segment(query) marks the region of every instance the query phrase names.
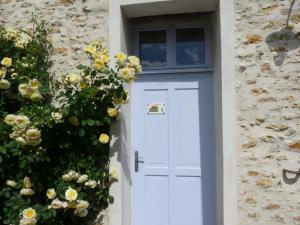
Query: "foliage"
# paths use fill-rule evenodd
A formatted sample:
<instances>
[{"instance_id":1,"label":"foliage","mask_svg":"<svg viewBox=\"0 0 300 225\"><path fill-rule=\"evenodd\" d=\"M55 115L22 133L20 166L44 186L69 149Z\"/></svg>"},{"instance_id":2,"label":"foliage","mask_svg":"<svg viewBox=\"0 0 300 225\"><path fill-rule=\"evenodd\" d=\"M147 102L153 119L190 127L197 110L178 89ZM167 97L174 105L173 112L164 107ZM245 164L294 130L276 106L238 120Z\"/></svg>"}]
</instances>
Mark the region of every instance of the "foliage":
<instances>
[{"instance_id":1,"label":"foliage","mask_svg":"<svg viewBox=\"0 0 300 225\"><path fill-rule=\"evenodd\" d=\"M54 80L49 72L52 65L50 58L52 46L47 40L48 31L44 21L38 21L34 16L32 22L34 26L31 31L17 30L10 28L0 27L0 94L0 203L0 223L5 224L41 224L45 225L86 224L91 220L95 219L100 210L105 209L113 199L109 194L109 186L119 178L116 168L109 171L109 146L110 142L109 131L110 124L117 120L119 115L119 106L128 102L128 92L124 88L123 83L134 81L136 74L141 73L141 66L138 58L120 53L115 56L117 65L115 69L109 67L110 58L107 50L96 41L89 44L84 49L90 59L91 65L77 65L77 73L68 73Z\"/></svg>"}]
</instances>

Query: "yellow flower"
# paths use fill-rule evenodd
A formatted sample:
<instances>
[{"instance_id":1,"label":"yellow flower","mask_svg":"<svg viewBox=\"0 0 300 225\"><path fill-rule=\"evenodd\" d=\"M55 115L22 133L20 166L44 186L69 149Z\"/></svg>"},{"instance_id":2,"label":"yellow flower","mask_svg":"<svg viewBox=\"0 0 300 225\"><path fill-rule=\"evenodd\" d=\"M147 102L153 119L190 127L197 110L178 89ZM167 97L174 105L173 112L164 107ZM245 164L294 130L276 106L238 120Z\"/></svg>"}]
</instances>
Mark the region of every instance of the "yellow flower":
<instances>
[{"instance_id":1,"label":"yellow flower","mask_svg":"<svg viewBox=\"0 0 300 225\"><path fill-rule=\"evenodd\" d=\"M120 63L124 63L125 59L126 61L127 55L122 52L121 52L115 55L115 57L117 62Z\"/></svg>"},{"instance_id":2,"label":"yellow flower","mask_svg":"<svg viewBox=\"0 0 300 225\"><path fill-rule=\"evenodd\" d=\"M20 195L25 196L31 196L35 194L35 193L32 189L28 188L24 188L20 190Z\"/></svg>"},{"instance_id":3,"label":"yellow flower","mask_svg":"<svg viewBox=\"0 0 300 225\"><path fill-rule=\"evenodd\" d=\"M4 57L1 62L1 64L7 67L10 67L12 64L12 59L7 57Z\"/></svg>"},{"instance_id":4,"label":"yellow flower","mask_svg":"<svg viewBox=\"0 0 300 225\"><path fill-rule=\"evenodd\" d=\"M15 124L15 120L16 116L12 114L8 114L5 118L4 120L6 124L10 125L14 125Z\"/></svg>"},{"instance_id":5,"label":"yellow flower","mask_svg":"<svg viewBox=\"0 0 300 225\"><path fill-rule=\"evenodd\" d=\"M81 76L78 74L73 73L69 73L66 77L65 81L68 82L75 84L79 83L81 80Z\"/></svg>"},{"instance_id":6,"label":"yellow flower","mask_svg":"<svg viewBox=\"0 0 300 225\"><path fill-rule=\"evenodd\" d=\"M29 84L32 90L36 90L40 88L41 87L41 83L36 79L33 79L29 81Z\"/></svg>"},{"instance_id":7,"label":"yellow flower","mask_svg":"<svg viewBox=\"0 0 300 225\"><path fill-rule=\"evenodd\" d=\"M121 68L119 71L119 77L126 82L130 82L130 81L134 80L135 76L135 70L133 68L125 67L126 68Z\"/></svg>"},{"instance_id":8,"label":"yellow flower","mask_svg":"<svg viewBox=\"0 0 300 225\"><path fill-rule=\"evenodd\" d=\"M102 133L99 138L99 141L103 144L107 144L109 141L109 136L106 134Z\"/></svg>"},{"instance_id":9,"label":"yellow flower","mask_svg":"<svg viewBox=\"0 0 300 225\"><path fill-rule=\"evenodd\" d=\"M89 187L89 188L93 189L97 186L97 182L95 180L91 180L87 182L85 182L85 186Z\"/></svg>"},{"instance_id":10,"label":"yellow flower","mask_svg":"<svg viewBox=\"0 0 300 225\"><path fill-rule=\"evenodd\" d=\"M6 70L2 68L1 70L0 68L0 79L3 79L4 78L6 74Z\"/></svg>"},{"instance_id":11,"label":"yellow flower","mask_svg":"<svg viewBox=\"0 0 300 225\"><path fill-rule=\"evenodd\" d=\"M54 199L51 203L48 208L58 209L62 208L66 208L67 207L67 203L65 202L63 202L57 199Z\"/></svg>"},{"instance_id":12,"label":"yellow flower","mask_svg":"<svg viewBox=\"0 0 300 225\"><path fill-rule=\"evenodd\" d=\"M26 136L28 140L35 140L40 139L41 135L41 133L38 129L34 128L31 128L26 131Z\"/></svg>"},{"instance_id":13,"label":"yellow flower","mask_svg":"<svg viewBox=\"0 0 300 225\"><path fill-rule=\"evenodd\" d=\"M77 191L73 189L70 187L69 187L65 193L65 196L66 200L71 201L76 201L78 195Z\"/></svg>"},{"instance_id":14,"label":"yellow flower","mask_svg":"<svg viewBox=\"0 0 300 225\"><path fill-rule=\"evenodd\" d=\"M6 183L7 186L15 188L13 187L16 187L17 184L16 183L14 180L7 180Z\"/></svg>"},{"instance_id":15,"label":"yellow flower","mask_svg":"<svg viewBox=\"0 0 300 225\"><path fill-rule=\"evenodd\" d=\"M79 217L86 217L88 213L88 210L87 209L79 210L76 209L74 212L74 216L75 215Z\"/></svg>"},{"instance_id":16,"label":"yellow flower","mask_svg":"<svg viewBox=\"0 0 300 225\"><path fill-rule=\"evenodd\" d=\"M89 206L89 202L82 200L78 200L77 202L76 209L79 210L87 209Z\"/></svg>"},{"instance_id":17,"label":"yellow flower","mask_svg":"<svg viewBox=\"0 0 300 225\"><path fill-rule=\"evenodd\" d=\"M46 194L48 198L49 199L53 199L57 196L56 195L55 189L51 188L53 189L48 189L46 193Z\"/></svg>"},{"instance_id":18,"label":"yellow flower","mask_svg":"<svg viewBox=\"0 0 300 225\"><path fill-rule=\"evenodd\" d=\"M32 184L29 177L25 177L23 181L23 185L25 189L26 187L28 189L32 187Z\"/></svg>"},{"instance_id":19,"label":"yellow flower","mask_svg":"<svg viewBox=\"0 0 300 225\"><path fill-rule=\"evenodd\" d=\"M139 65L135 67L137 73L140 74L143 72L142 66L140 65Z\"/></svg>"},{"instance_id":20,"label":"yellow flower","mask_svg":"<svg viewBox=\"0 0 300 225\"><path fill-rule=\"evenodd\" d=\"M85 51L91 54L95 54L97 50L95 46L87 45L84 49Z\"/></svg>"},{"instance_id":21,"label":"yellow flower","mask_svg":"<svg viewBox=\"0 0 300 225\"><path fill-rule=\"evenodd\" d=\"M107 112L110 117L116 117L117 115L117 110L114 108L109 108L108 107Z\"/></svg>"},{"instance_id":22,"label":"yellow flower","mask_svg":"<svg viewBox=\"0 0 300 225\"><path fill-rule=\"evenodd\" d=\"M113 167L112 166L110 173L111 177L116 180L118 180L118 172L117 168Z\"/></svg>"},{"instance_id":23,"label":"yellow flower","mask_svg":"<svg viewBox=\"0 0 300 225\"><path fill-rule=\"evenodd\" d=\"M30 123L30 121L28 117L23 115L17 115L15 118L15 122L14 120L15 125L19 128L26 128Z\"/></svg>"},{"instance_id":24,"label":"yellow flower","mask_svg":"<svg viewBox=\"0 0 300 225\"><path fill-rule=\"evenodd\" d=\"M140 61L139 58L138 58L135 56L129 56L128 58L130 66L134 66L132 67L139 66L140 65Z\"/></svg>"},{"instance_id":25,"label":"yellow flower","mask_svg":"<svg viewBox=\"0 0 300 225\"><path fill-rule=\"evenodd\" d=\"M110 59L109 55L105 54L104 54L100 57L101 59L104 63L108 63Z\"/></svg>"},{"instance_id":26,"label":"yellow flower","mask_svg":"<svg viewBox=\"0 0 300 225\"><path fill-rule=\"evenodd\" d=\"M73 179L72 176L69 175L69 174L66 174L62 175L62 177L63 181L68 182L69 182Z\"/></svg>"},{"instance_id":27,"label":"yellow flower","mask_svg":"<svg viewBox=\"0 0 300 225\"><path fill-rule=\"evenodd\" d=\"M18 87L18 89L20 93L22 96L27 98L30 97L30 96L32 92L32 91L29 85L27 84L20 84Z\"/></svg>"},{"instance_id":28,"label":"yellow flower","mask_svg":"<svg viewBox=\"0 0 300 225\"><path fill-rule=\"evenodd\" d=\"M27 144L26 140L22 137L18 137L14 140L19 144L22 145L26 145Z\"/></svg>"},{"instance_id":29,"label":"yellow flower","mask_svg":"<svg viewBox=\"0 0 300 225\"><path fill-rule=\"evenodd\" d=\"M10 88L11 85L9 81L5 79L0 79L0 89L6 89Z\"/></svg>"},{"instance_id":30,"label":"yellow flower","mask_svg":"<svg viewBox=\"0 0 300 225\"><path fill-rule=\"evenodd\" d=\"M52 112L51 115L55 123L59 123L63 121L62 120L63 115L61 113L57 112Z\"/></svg>"},{"instance_id":31,"label":"yellow flower","mask_svg":"<svg viewBox=\"0 0 300 225\"><path fill-rule=\"evenodd\" d=\"M40 144L42 140L41 138L37 139L30 139L26 140L27 144L30 145L35 146Z\"/></svg>"},{"instance_id":32,"label":"yellow flower","mask_svg":"<svg viewBox=\"0 0 300 225\"><path fill-rule=\"evenodd\" d=\"M102 70L105 66L105 65L104 61L98 58L96 58L94 62L94 68L98 70Z\"/></svg>"},{"instance_id":33,"label":"yellow flower","mask_svg":"<svg viewBox=\"0 0 300 225\"><path fill-rule=\"evenodd\" d=\"M71 117L67 120L74 126L79 126L80 123L79 122L78 118L74 116Z\"/></svg>"},{"instance_id":34,"label":"yellow flower","mask_svg":"<svg viewBox=\"0 0 300 225\"><path fill-rule=\"evenodd\" d=\"M84 175L86 174L82 175L78 178L77 183L83 183L87 181L88 179L88 175Z\"/></svg>"},{"instance_id":35,"label":"yellow flower","mask_svg":"<svg viewBox=\"0 0 300 225\"><path fill-rule=\"evenodd\" d=\"M36 102L40 101L43 97L42 96L38 90L35 91L30 95L30 99L35 102Z\"/></svg>"},{"instance_id":36,"label":"yellow flower","mask_svg":"<svg viewBox=\"0 0 300 225\"><path fill-rule=\"evenodd\" d=\"M22 218L20 221L19 225L36 225L37 220L35 219L28 219Z\"/></svg>"},{"instance_id":37,"label":"yellow flower","mask_svg":"<svg viewBox=\"0 0 300 225\"><path fill-rule=\"evenodd\" d=\"M35 219L37 215L36 211L32 208L28 208L24 210L23 213L23 218L28 219Z\"/></svg>"}]
</instances>

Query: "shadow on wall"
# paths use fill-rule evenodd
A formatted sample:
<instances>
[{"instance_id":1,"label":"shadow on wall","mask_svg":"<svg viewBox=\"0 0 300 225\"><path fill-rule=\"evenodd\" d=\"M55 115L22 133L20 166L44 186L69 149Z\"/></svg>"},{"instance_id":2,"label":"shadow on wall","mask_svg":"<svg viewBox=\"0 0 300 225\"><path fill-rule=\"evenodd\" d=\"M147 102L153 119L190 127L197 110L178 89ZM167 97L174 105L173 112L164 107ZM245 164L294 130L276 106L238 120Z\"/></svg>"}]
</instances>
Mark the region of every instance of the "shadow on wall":
<instances>
[{"instance_id":1,"label":"shadow on wall","mask_svg":"<svg viewBox=\"0 0 300 225\"><path fill-rule=\"evenodd\" d=\"M274 61L275 65L279 66L282 65L285 60L288 51L290 51L296 49L300 47L300 33L296 33L291 30L290 28L286 27L278 31L274 32L270 34L266 37L266 42L277 54L278 55L274 56Z\"/></svg>"},{"instance_id":2,"label":"shadow on wall","mask_svg":"<svg viewBox=\"0 0 300 225\"><path fill-rule=\"evenodd\" d=\"M300 32L296 33L292 31L292 30L289 26L289 22L293 6L294 6L295 2L295 0L293 0L291 4L286 23L286 26L280 30L272 33L267 36L265 40L266 44L267 44L278 54L274 57L274 61L275 65L279 66L283 64L286 58L288 51L290 51L296 49L300 47Z\"/></svg>"}]
</instances>

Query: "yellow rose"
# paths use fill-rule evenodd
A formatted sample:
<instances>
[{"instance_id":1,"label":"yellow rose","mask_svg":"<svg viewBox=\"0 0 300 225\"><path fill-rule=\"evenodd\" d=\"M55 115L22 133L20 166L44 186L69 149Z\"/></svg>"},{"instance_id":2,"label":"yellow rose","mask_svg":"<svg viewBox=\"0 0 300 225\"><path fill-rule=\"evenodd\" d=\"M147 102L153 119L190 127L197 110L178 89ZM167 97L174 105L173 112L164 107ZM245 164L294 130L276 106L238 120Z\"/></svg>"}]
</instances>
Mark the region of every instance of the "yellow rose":
<instances>
[{"instance_id":1,"label":"yellow rose","mask_svg":"<svg viewBox=\"0 0 300 225\"><path fill-rule=\"evenodd\" d=\"M110 117L116 117L117 115L117 110L114 108L109 108L108 107L107 112Z\"/></svg>"},{"instance_id":2,"label":"yellow rose","mask_svg":"<svg viewBox=\"0 0 300 225\"><path fill-rule=\"evenodd\" d=\"M139 66L140 65L140 61L139 58L138 58L135 56L129 56L128 58L130 66L134 66L132 67Z\"/></svg>"},{"instance_id":3,"label":"yellow rose","mask_svg":"<svg viewBox=\"0 0 300 225\"><path fill-rule=\"evenodd\" d=\"M85 51L91 54L95 54L97 50L95 46L87 45L84 49Z\"/></svg>"},{"instance_id":4,"label":"yellow rose","mask_svg":"<svg viewBox=\"0 0 300 225\"><path fill-rule=\"evenodd\" d=\"M69 175L69 174L66 174L62 175L62 177L63 181L68 182L69 182L73 179L72 176Z\"/></svg>"},{"instance_id":5,"label":"yellow rose","mask_svg":"<svg viewBox=\"0 0 300 225\"><path fill-rule=\"evenodd\" d=\"M12 114L8 114L5 118L4 120L6 124L10 125L14 125L15 124L15 120L16 116Z\"/></svg>"},{"instance_id":6,"label":"yellow rose","mask_svg":"<svg viewBox=\"0 0 300 225\"><path fill-rule=\"evenodd\" d=\"M35 140L40 138L41 137L41 133L38 129L34 128L31 128L26 131L26 135L27 139L31 140Z\"/></svg>"},{"instance_id":7,"label":"yellow rose","mask_svg":"<svg viewBox=\"0 0 300 225\"><path fill-rule=\"evenodd\" d=\"M23 115L17 115L15 118L15 122L14 120L15 125L19 128L26 128L30 123L30 121L28 117Z\"/></svg>"},{"instance_id":8,"label":"yellow rose","mask_svg":"<svg viewBox=\"0 0 300 225\"><path fill-rule=\"evenodd\" d=\"M11 85L9 81L5 79L0 79L0 89L6 89L10 88Z\"/></svg>"},{"instance_id":9,"label":"yellow rose","mask_svg":"<svg viewBox=\"0 0 300 225\"><path fill-rule=\"evenodd\" d=\"M7 57L6 57L2 59L1 64L7 67L10 67L12 64L12 59Z\"/></svg>"},{"instance_id":10,"label":"yellow rose","mask_svg":"<svg viewBox=\"0 0 300 225\"><path fill-rule=\"evenodd\" d=\"M0 68L0 79L3 79L4 78L6 74L6 70L2 68L1 70Z\"/></svg>"},{"instance_id":11,"label":"yellow rose","mask_svg":"<svg viewBox=\"0 0 300 225\"><path fill-rule=\"evenodd\" d=\"M81 76L78 74L73 73L69 73L66 78L65 81L68 82L75 84L79 83L81 80Z\"/></svg>"},{"instance_id":12,"label":"yellow rose","mask_svg":"<svg viewBox=\"0 0 300 225\"><path fill-rule=\"evenodd\" d=\"M88 213L88 210L87 209L79 210L76 209L74 212L74 216L75 215L79 217L86 217Z\"/></svg>"},{"instance_id":13,"label":"yellow rose","mask_svg":"<svg viewBox=\"0 0 300 225\"><path fill-rule=\"evenodd\" d=\"M28 208L24 210L23 213L23 218L28 219L35 219L37 215L36 211L32 208Z\"/></svg>"},{"instance_id":14,"label":"yellow rose","mask_svg":"<svg viewBox=\"0 0 300 225\"><path fill-rule=\"evenodd\" d=\"M88 175L82 175L78 178L77 183L83 183L87 181L88 179Z\"/></svg>"},{"instance_id":15,"label":"yellow rose","mask_svg":"<svg viewBox=\"0 0 300 225\"><path fill-rule=\"evenodd\" d=\"M72 117L71 117L67 120L74 126L79 126L80 123L79 122L78 118L74 116Z\"/></svg>"},{"instance_id":16,"label":"yellow rose","mask_svg":"<svg viewBox=\"0 0 300 225\"><path fill-rule=\"evenodd\" d=\"M18 89L21 95L26 98L30 97L30 96L32 92L32 91L29 85L27 84L20 84L18 87Z\"/></svg>"},{"instance_id":17,"label":"yellow rose","mask_svg":"<svg viewBox=\"0 0 300 225\"><path fill-rule=\"evenodd\" d=\"M99 141L103 144L107 144L109 141L109 136L106 134L102 133L99 138Z\"/></svg>"},{"instance_id":18,"label":"yellow rose","mask_svg":"<svg viewBox=\"0 0 300 225\"><path fill-rule=\"evenodd\" d=\"M98 58L96 58L94 62L94 68L98 70L102 70L105 66L105 65L104 61Z\"/></svg>"},{"instance_id":19,"label":"yellow rose","mask_svg":"<svg viewBox=\"0 0 300 225\"><path fill-rule=\"evenodd\" d=\"M78 200L77 202L76 209L79 210L87 209L89 206L89 202L82 200Z\"/></svg>"},{"instance_id":20,"label":"yellow rose","mask_svg":"<svg viewBox=\"0 0 300 225\"><path fill-rule=\"evenodd\" d=\"M115 57L117 62L120 63L124 63L125 59L126 61L127 55L122 52L121 52L115 55Z\"/></svg>"},{"instance_id":21,"label":"yellow rose","mask_svg":"<svg viewBox=\"0 0 300 225\"><path fill-rule=\"evenodd\" d=\"M27 144L26 140L22 137L18 137L14 140L19 144L22 145L26 145Z\"/></svg>"},{"instance_id":22,"label":"yellow rose","mask_svg":"<svg viewBox=\"0 0 300 225\"><path fill-rule=\"evenodd\" d=\"M35 193L32 189L28 188L30 189L24 188L20 190L20 195L25 196L31 196L35 194Z\"/></svg>"},{"instance_id":23,"label":"yellow rose","mask_svg":"<svg viewBox=\"0 0 300 225\"><path fill-rule=\"evenodd\" d=\"M25 177L23 181L23 185L25 189L26 187L28 189L32 187L32 184L29 177Z\"/></svg>"},{"instance_id":24,"label":"yellow rose","mask_svg":"<svg viewBox=\"0 0 300 225\"><path fill-rule=\"evenodd\" d=\"M57 112L52 112L51 115L55 123L59 123L63 121L62 120L63 115L61 113Z\"/></svg>"},{"instance_id":25,"label":"yellow rose","mask_svg":"<svg viewBox=\"0 0 300 225\"><path fill-rule=\"evenodd\" d=\"M36 90L40 88L41 87L41 83L36 79L33 79L29 81L29 84L32 90Z\"/></svg>"},{"instance_id":26,"label":"yellow rose","mask_svg":"<svg viewBox=\"0 0 300 225\"><path fill-rule=\"evenodd\" d=\"M42 141L42 139L40 138L38 139L30 139L26 141L28 145L30 145L34 146L39 145Z\"/></svg>"},{"instance_id":27,"label":"yellow rose","mask_svg":"<svg viewBox=\"0 0 300 225\"><path fill-rule=\"evenodd\" d=\"M130 82L130 81L134 80L135 76L135 70L133 68L125 67L126 68L121 68L119 71L119 77L126 82Z\"/></svg>"},{"instance_id":28,"label":"yellow rose","mask_svg":"<svg viewBox=\"0 0 300 225\"><path fill-rule=\"evenodd\" d=\"M30 99L35 102L37 102L41 100L42 98L42 96L38 90L34 91L30 96Z\"/></svg>"},{"instance_id":29,"label":"yellow rose","mask_svg":"<svg viewBox=\"0 0 300 225\"><path fill-rule=\"evenodd\" d=\"M56 195L55 189L51 188L53 189L48 189L46 193L46 194L48 198L49 199L53 199L57 196Z\"/></svg>"},{"instance_id":30,"label":"yellow rose","mask_svg":"<svg viewBox=\"0 0 300 225\"><path fill-rule=\"evenodd\" d=\"M96 181L95 180L91 180L87 182L85 182L85 186L90 187L88 188L94 189L97 185Z\"/></svg>"},{"instance_id":31,"label":"yellow rose","mask_svg":"<svg viewBox=\"0 0 300 225\"><path fill-rule=\"evenodd\" d=\"M73 189L70 187L66 190L65 195L66 200L71 201L76 201L78 195L77 191Z\"/></svg>"},{"instance_id":32,"label":"yellow rose","mask_svg":"<svg viewBox=\"0 0 300 225\"><path fill-rule=\"evenodd\" d=\"M109 55L105 54L104 54L100 57L101 59L104 63L108 63L110 59Z\"/></svg>"},{"instance_id":33,"label":"yellow rose","mask_svg":"<svg viewBox=\"0 0 300 225\"><path fill-rule=\"evenodd\" d=\"M28 219L22 218L20 221L19 225L36 225L37 221L36 219Z\"/></svg>"},{"instance_id":34,"label":"yellow rose","mask_svg":"<svg viewBox=\"0 0 300 225\"><path fill-rule=\"evenodd\" d=\"M15 188L13 187L16 187L17 184L16 183L14 180L7 180L6 183L7 186Z\"/></svg>"},{"instance_id":35,"label":"yellow rose","mask_svg":"<svg viewBox=\"0 0 300 225\"><path fill-rule=\"evenodd\" d=\"M140 74L143 72L142 66L140 65L139 65L135 67L137 73Z\"/></svg>"},{"instance_id":36,"label":"yellow rose","mask_svg":"<svg viewBox=\"0 0 300 225\"><path fill-rule=\"evenodd\" d=\"M118 172L117 168L113 167L112 166L110 173L111 177L116 180L118 180Z\"/></svg>"},{"instance_id":37,"label":"yellow rose","mask_svg":"<svg viewBox=\"0 0 300 225\"><path fill-rule=\"evenodd\" d=\"M67 203L65 202L63 202L57 199L54 199L51 203L48 208L58 209L62 208L66 208L67 207Z\"/></svg>"}]
</instances>

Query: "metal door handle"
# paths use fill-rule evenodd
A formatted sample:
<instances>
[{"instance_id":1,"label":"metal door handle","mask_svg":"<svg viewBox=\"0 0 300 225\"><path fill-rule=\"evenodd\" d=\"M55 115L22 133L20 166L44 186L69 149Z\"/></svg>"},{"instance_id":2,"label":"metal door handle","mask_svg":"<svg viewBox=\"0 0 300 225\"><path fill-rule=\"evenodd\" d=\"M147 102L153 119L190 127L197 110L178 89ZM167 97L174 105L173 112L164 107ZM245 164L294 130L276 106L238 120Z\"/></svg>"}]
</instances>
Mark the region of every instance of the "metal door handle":
<instances>
[{"instance_id":1,"label":"metal door handle","mask_svg":"<svg viewBox=\"0 0 300 225\"><path fill-rule=\"evenodd\" d=\"M139 168L139 163L144 163L144 161L142 160L140 160L139 153L138 151L135 151L135 172L138 172Z\"/></svg>"}]
</instances>

